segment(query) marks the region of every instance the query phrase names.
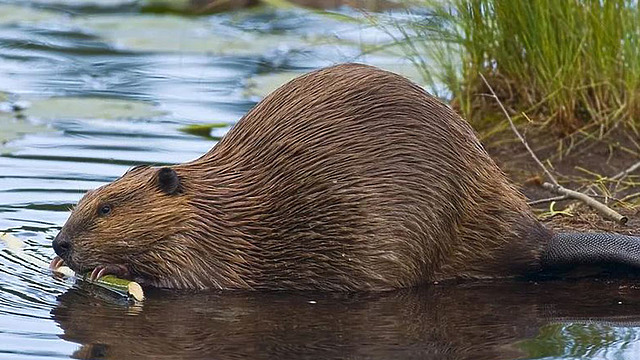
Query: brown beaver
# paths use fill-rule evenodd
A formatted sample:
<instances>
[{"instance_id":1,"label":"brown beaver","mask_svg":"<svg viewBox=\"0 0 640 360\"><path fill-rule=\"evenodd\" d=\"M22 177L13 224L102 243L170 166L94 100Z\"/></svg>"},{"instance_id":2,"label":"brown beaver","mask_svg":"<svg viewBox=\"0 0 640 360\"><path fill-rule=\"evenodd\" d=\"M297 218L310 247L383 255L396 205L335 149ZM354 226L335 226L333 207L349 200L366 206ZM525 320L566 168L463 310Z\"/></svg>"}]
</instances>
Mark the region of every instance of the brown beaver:
<instances>
[{"instance_id":1,"label":"brown beaver","mask_svg":"<svg viewBox=\"0 0 640 360\"><path fill-rule=\"evenodd\" d=\"M135 167L114 182L85 194L52 244L57 254L78 273L92 270L94 278L108 273L131 278L152 286L172 288L368 290L387 290L452 278L493 278L532 274L561 265L601 263L640 264L640 238L602 234L553 234L536 220L523 197L486 153L469 124L444 104L404 77L366 65L344 64L316 71L292 80L268 96L239 121L218 144L197 160L169 167Z\"/></svg>"},{"instance_id":2,"label":"brown beaver","mask_svg":"<svg viewBox=\"0 0 640 360\"><path fill-rule=\"evenodd\" d=\"M64 332L63 339L80 345L71 357L75 359L129 359L142 360L175 359L210 359L223 360L324 359L345 360L400 359L455 360L540 359L529 348L518 344L529 339L537 344L546 340L540 334L568 323L579 329L583 326L602 328L614 326L619 329L635 327L640 323L640 293L632 282L620 281L553 282L541 286L511 281L469 283L464 286L424 286L383 293L337 293L292 294L245 292L191 292L184 294L172 292L148 298L142 307L113 306L113 298L87 297L84 289L71 289L57 298L57 303L50 316ZM595 347L581 346L571 350L574 359L594 358L587 355ZM566 332L559 336L562 341L581 343L584 332ZM632 359L633 349L628 348L616 357L599 357L607 359ZM545 359L560 359L563 350L546 354L556 354ZM603 352L613 347L605 345L599 348ZM310 298L317 301L313 306L309 304Z\"/></svg>"}]
</instances>

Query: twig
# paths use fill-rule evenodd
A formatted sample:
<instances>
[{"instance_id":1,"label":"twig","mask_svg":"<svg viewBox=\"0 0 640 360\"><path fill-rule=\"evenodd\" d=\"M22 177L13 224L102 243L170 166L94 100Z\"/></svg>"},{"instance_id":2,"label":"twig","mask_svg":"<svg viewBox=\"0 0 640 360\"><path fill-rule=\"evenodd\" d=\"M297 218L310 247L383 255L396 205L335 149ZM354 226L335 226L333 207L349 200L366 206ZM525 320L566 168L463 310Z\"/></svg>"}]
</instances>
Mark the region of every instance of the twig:
<instances>
[{"instance_id":1,"label":"twig","mask_svg":"<svg viewBox=\"0 0 640 360\"><path fill-rule=\"evenodd\" d=\"M564 194L560 196L552 197L529 201L527 204L531 206L536 205L542 204L550 202L567 200L572 199ZM599 198L610 199L619 203L624 203L627 198L633 199L635 197L640 197L640 193L636 193L628 196L622 199L620 199L613 197L607 197L602 195L596 194L591 196L595 198Z\"/></svg>"},{"instance_id":2,"label":"twig","mask_svg":"<svg viewBox=\"0 0 640 360\"><path fill-rule=\"evenodd\" d=\"M490 91L492 96L496 101L508 120L510 127L526 148L534 160L543 170L551 182L551 183L546 182L542 184L542 187L558 195L562 195L582 201L606 217L615 221L623 225L628 221L628 218L618 213L604 204L587 195L561 186L538 158L515 126L509 114L484 76L481 73L479 74L483 81Z\"/></svg>"},{"instance_id":3,"label":"twig","mask_svg":"<svg viewBox=\"0 0 640 360\"><path fill-rule=\"evenodd\" d=\"M604 180L609 180L611 181L618 180L614 188L615 190L619 186L623 179L636 170L640 169L640 161L639 161L628 168L613 176L608 178L606 177L605 176ZM585 191L590 191L594 193L595 195L596 191L592 189L597 185L594 182L586 187Z\"/></svg>"},{"instance_id":4,"label":"twig","mask_svg":"<svg viewBox=\"0 0 640 360\"><path fill-rule=\"evenodd\" d=\"M535 200L528 202L528 205L531 206L537 205L550 202L566 200L570 198L562 194L562 196L558 196L554 197L541 199Z\"/></svg>"},{"instance_id":5,"label":"twig","mask_svg":"<svg viewBox=\"0 0 640 360\"><path fill-rule=\"evenodd\" d=\"M632 194L631 194L624 197L623 199L619 200L622 203L627 202L636 198L640 198L640 192Z\"/></svg>"},{"instance_id":6,"label":"twig","mask_svg":"<svg viewBox=\"0 0 640 360\"><path fill-rule=\"evenodd\" d=\"M483 74L479 73L480 76L485 84L491 92L491 96L495 99L502 111L505 115L509 123L512 130L526 148L534 160L537 164L544 172L547 176L550 181L555 185L560 186L555 178L547 169L539 159L530 147L527 142L517 129L511 117L495 93L493 89L489 84Z\"/></svg>"},{"instance_id":7,"label":"twig","mask_svg":"<svg viewBox=\"0 0 640 360\"><path fill-rule=\"evenodd\" d=\"M625 178L629 173L633 172L638 169L640 169L640 161L636 163L635 163L625 170L617 174L610 178L611 180L615 180L619 179L621 180Z\"/></svg>"},{"instance_id":8,"label":"twig","mask_svg":"<svg viewBox=\"0 0 640 360\"><path fill-rule=\"evenodd\" d=\"M623 225L628 221L627 217L622 215L608 207L602 203L583 193L568 189L559 185L556 185L546 182L542 184L542 187L548 190L553 193L573 198L581 201L593 208L599 212L604 216L617 222Z\"/></svg>"}]
</instances>

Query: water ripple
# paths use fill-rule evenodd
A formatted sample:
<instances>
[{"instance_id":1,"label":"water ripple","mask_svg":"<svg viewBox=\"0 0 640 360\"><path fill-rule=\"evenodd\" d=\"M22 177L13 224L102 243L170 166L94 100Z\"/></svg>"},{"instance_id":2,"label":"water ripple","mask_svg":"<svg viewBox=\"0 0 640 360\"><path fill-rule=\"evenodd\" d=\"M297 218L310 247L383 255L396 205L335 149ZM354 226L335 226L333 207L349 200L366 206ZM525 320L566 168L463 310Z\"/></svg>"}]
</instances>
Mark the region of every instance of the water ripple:
<instances>
[{"instance_id":1,"label":"water ripple","mask_svg":"<svg viewBox=\"0 0 640 360\"><path fill-rule=\"evenodd\" d=\"M53 278L47 266L54 255L50 242L69 216L68 210L86 191L118 178L135 164L167 165L191 160L206 152L216 142L186 134L179 129L185 125L216 122L230 125L215 130L220 137L264 95L298 73L343 61L365 61L417 78L409 61L389 52L362 55L362 49L393 38L385 32L356 21L341 21L327 13L295 9L261 9L206 16L189 16L141 13L141 0L0 0L0 232L7 231L24 241L24 247L16 251L0 246L0 359L84 358L141 359L176 358L456 358L461 359L526 358L609 358L632 359L640 351L639 300L628 284L595 283L551 285L523 284L485 284L433 287L381 294L191 293L152 291L143 306L130 306L71 280ZM342 8L338 14L362 18L361 13Z\"/></svg>"}]
</instances>

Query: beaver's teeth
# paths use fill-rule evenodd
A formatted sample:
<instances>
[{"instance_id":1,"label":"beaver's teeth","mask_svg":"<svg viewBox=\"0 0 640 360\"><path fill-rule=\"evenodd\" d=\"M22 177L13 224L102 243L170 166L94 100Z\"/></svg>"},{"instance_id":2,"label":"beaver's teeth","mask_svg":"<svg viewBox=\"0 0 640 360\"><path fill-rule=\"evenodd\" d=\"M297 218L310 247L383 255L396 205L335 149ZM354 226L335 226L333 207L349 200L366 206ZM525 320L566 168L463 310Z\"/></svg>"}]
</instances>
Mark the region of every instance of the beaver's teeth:
<instances>
[{"instance_id":1,"label":"beaver's teeth","mask_svg":"<svg viewBox=\"0 0 640 360\"><path fill-rule=\"evenodd\" d=\"M107 268L106 267L102 267L99 271L96 277L96 281L97 280L101 278L106 274L107 270Z\"/></svg>"},{"instance_id":2,"label":"beaver's teeth","mask_svg":"<svg viewBox=\"0 0 640 360\"><path fill-rule=\"evenodd\" d=\"M49 267L51 270L55 270L61 266L65 265L64 264L64 260L58 256L55 256L52 260L49 266Z\"/></svg>"},{"instance_id":3,"label":"beaver's teeth","mask_svg":"<svg viewBox=\"0 0 640 360\"><path fill-rule=\"evenodd\" d=\"M95 268L94 268L89 277L90 280L93 281L97 280L98 278L97 276L100 271L101 267L99 266Z\"/></svg>"}]
</instances>

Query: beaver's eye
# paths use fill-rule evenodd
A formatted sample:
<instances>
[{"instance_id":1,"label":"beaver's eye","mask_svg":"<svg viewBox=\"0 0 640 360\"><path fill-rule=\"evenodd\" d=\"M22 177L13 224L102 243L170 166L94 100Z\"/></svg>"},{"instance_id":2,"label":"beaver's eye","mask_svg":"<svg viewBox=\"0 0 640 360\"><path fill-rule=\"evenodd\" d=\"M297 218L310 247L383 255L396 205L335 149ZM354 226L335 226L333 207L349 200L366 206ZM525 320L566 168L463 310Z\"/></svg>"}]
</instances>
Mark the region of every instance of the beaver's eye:
<instances>
[{"instance_id":1,"label":"beaver's eye","mask_svg":"<svg viewBox=\"0 0 640 360\"><path fill-rule=\"evenodd\" d=\"M111 211L111 206L107 204L103 205L99 208L99 214L103 216L106 215L108 215Z\"/></svg>"}]
</instances>

